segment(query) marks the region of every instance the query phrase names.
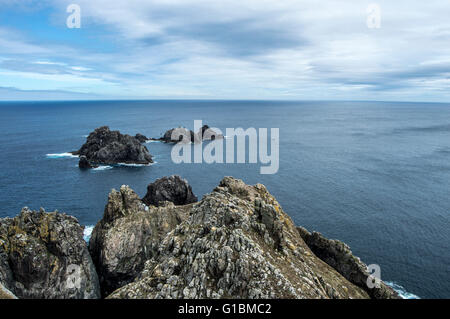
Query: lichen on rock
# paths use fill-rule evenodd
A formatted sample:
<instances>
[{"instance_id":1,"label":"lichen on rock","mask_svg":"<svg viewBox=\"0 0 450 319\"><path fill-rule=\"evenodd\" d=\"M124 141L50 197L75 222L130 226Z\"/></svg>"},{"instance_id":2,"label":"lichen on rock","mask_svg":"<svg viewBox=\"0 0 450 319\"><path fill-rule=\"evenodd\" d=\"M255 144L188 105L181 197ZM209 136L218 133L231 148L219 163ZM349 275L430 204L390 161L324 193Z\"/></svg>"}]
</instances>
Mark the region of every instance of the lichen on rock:
<instances>
[{"instance_id":1,"label":"lichen on rock","mask_svg":"<svg viewBox=\"0 0 450 319\"><path fill-rule=\"evenodd\" d=\"M86 245L83 239L83 228L74 217L56 212L47 213L42 209L38 212L24 208L19 215L14 218L8 218L0 219L0 284L20 298L59 299L88 299L101 297L97 275Z\"/></svg>"},{"instance_id":2,"label":"lichen on rock","mask_svg":"<svg viewBox=\"0 0 450 319\"><path fill-rule=\"evenodd\" d=\"M296 226L277 201L261 183L251 186L238 179L226 176L214 190L195 203L184 200L192 195L186 181L170 177L152 185L149 197L156 199L157 205L147 205L128 185L111 191L102 217L93 230L88 249L83 239L83 229L74 217L59 213L33 212L25 207L18 217L0 219L0 298L96 298L101 297L142 299L153 298L256 298L293 298L297 299L310 298L398 298L397 294L382 282L380 288L370 289L365 285L369 275L365 264L351 252L346 244ZM79 287L71 286L73 264L79 269Z\"/></svg>"},{"instance_id":3,"label":"lichen on rock","mask_svg":"<svg viewBox=\"0 0 450 319\"><path fill-rule=\"evenodd\" d=\"M108 298L369 298L368 293L351 283L330 266L315 256L300 236L290 217L284 212L279 204L263 185L248 186L242 181L226 176L213 192L207 195L198 203L191 205L186 219L176 226L161 239L151 258L147 260L141 273L135 281L113 292Z\"/></svg>"},{"instance_id":4,"label":"lichen on rock","mask_svg":"<svg viewBox=\"0 0 450 319\"><path fill-rule=\"evenodd\" d=\"M145 261L154 255L162 238L185 218L190 206L177 208L170 202L161 203L161 207L149 206L143 203L137 194L127 186L122 186L119 191L113 190L109 195L102 220L95 226L90 239L89 248L99 276L103 296L130 282L142 271Z\"/></svg>"}]
</instances>

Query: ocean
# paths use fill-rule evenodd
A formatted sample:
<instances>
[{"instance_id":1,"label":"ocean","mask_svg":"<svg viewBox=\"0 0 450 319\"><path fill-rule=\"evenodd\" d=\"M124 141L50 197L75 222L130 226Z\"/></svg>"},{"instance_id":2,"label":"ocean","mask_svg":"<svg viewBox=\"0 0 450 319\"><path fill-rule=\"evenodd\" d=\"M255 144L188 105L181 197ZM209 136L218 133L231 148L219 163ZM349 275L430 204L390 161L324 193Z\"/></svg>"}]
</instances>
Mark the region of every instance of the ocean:
<instances>
[{"instance_id":1,"label":"ocean","mask_svg":"<svg viewBox=\"0 0 450 319\"><path fill-rule=\"evenodd\" d=\"M141 196L145 196L147 184L163 176L177 174L187 179L199 198L213 190L224 176L234 176L250 184L263 183L297 224L322 233L327 237L344 241L365 263L381 265L381 279L388 282L406 297L435 298L449 298L450 292L450 104L375 102L311 102L241 101L88 101L80 102L0 102L0 217L14 217L25 206L35 209L57 210L77 217L81 224L87 226L86 236L102 215L110 190L128 184ZM171 161L171 145L156 142L146 144L156 163L150 166L105 166L86 171L78 170L77 159L67 153L79 149L94 128L105 125L128 134L141 133L149 137L159 137L168 129L181 126L193 129L194 120L202 120L204 124L222 129L231 128L280 128L280 166L277 175L260 175L261 164L176 164Z\"/></svg>"}]
</instances>

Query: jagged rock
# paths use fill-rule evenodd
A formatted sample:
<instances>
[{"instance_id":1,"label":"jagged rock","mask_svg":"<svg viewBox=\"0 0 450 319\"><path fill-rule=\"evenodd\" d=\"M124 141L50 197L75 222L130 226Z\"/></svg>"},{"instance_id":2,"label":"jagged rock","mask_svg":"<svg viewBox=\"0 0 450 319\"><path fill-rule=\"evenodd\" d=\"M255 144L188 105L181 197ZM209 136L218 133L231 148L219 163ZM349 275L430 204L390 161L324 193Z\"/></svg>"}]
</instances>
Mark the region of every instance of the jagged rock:
<instances>
[{"instance_id":1,"label":"jagged rock","mask_svg":"<svg viewBox=\"0 0 450 319\"><path fill-rule=\"evenodd\" d=\"M38 213L25 207L17 217L0 219L0 282L19 298L77 299L100 298L100 290L96 272L83 237L83 228L74 217L55 212L47 213L42 209Z\"/></svg>"},{"instance_id":2,"label":"jagged rock","mask_svg":"<svg viewBox=\"0 0 450 319\"><path fill-rule=\"evenodd\" d=\"M191 186L188 184L187 180L183 179L180 176L174 175L169 177L164 177L155 181L155 182L148 185L147 189L147 193L143 199L143 202L148 205L159 206L160 202L168 201L173 203L176 205L183 205L193 203L198 201L197 197L193 193Z\"/></svg>"},{"instance_id":3,"label":"jagged rock","mask_svg":"<svg viewBox=\"0 0 450 319\"><path fill-rule=\"evenodd\" d=\"M103 218L97 224L92 233L89 244L89 248L99 276L103 295L107 295L114 290L130 282L142 271L145 261L154 255L162 238L186 217L189 206L177 208L171 203L165 202L161 207L147 206L142 202L136 193L127 186L122 186L119 191L113 190L109 195Z\"/></svg>"},{"instance_id":4,"label":"jagged rock","mask_svg":"<svg viewBox=\"0 0 450 319\"><path fill-rule=\"evenodd\" d=\"M139 133L135 135L135 137L140 143L144 143L149 140L148 139L146 136L145 136Z\"/></svg>"},{"instance_id":5,"label":"jagged rock","mask_svg":"<svg viewBox=\"0 0 450 319\"><path fill-rule=\"evenodd\" d=\"M196 134L194 131L181 127L168 130L160 140L167 143L176 143L180 142L189 143L198 143L204 140L209 140L222 139L223 135L217 133L213 130L207 125L203 125L203 126Z\"/></svg>"},{"instance_id":6,"label":"jagged rock","mask_svg":"<svg viewBox=\"0 0 450 319\"><path fill-rule=\"evenodd\" d=\"M317 232L311 233L302 227L297 227L298 230L301 236L314 254L335 269L348 280L354 284L364 289L372 298L379 299L397 299L401 297L390 287L383 282L380 282L380 288L375 287L371 289L367 286L367 280L370 275L365 264L358 257L354 256L348 245L340 241L327 239L321 234Z\"/></svg>"},{"instance_id":7,"label":"jagged rock","mask_svg":"<svg viewBox=\"0 0 450 319\"><path fill-rule=\"evenodd\" d=\"M135 281L113 292L108 298L369 298L368 293L351 283L330 266L315 256L304 242L289 216L285 214L279 204L263 185L248 186L242 181L227 176L212 193L205 196L200 202L186 206L176 206L174 210L189 207L188 218L176 226L167 235L159 237L155 244L152 257L146 262L143 270ZM121 245L127 245L127 240Z\"/></svg>"},{"instance_id":8,"label":"jagged rock","mask_svg":"<svg viewBox=\"0 0 450 319\"><path fill-rule=\"evenodd\" d=\"M131 164L148 164L153 163L152 157L149 152L146 146L142 145L139 139L130 135L122 134L118 131L112 131L106 126L98 128L88 136L86 143L81 147L79 151L73 152L74 155L80 155L80 161L82 156L85 156L88 162L92 167L95 164L102 164L109 165L122 163ZM84 164L79 164L86 166L85 162Z\"/></svg>"}]
</instances>

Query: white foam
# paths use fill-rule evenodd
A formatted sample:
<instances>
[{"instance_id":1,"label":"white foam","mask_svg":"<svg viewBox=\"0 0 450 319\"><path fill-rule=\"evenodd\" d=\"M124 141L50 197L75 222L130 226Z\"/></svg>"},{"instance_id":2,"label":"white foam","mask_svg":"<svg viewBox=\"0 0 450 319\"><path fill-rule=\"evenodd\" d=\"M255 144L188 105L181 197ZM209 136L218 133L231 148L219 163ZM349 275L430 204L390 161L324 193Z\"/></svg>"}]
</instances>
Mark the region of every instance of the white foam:
<instances>
[{"instance_id":1,"label":"white foam","mask_svg":"<svg viewBox=\"0 0 450 319\"><path fill-rule=\"evenodd\" d=\"M154 163L146 164L132 164L122 163L118 163L117 166L132 167L141 167L150 166Z\"/></svg>"},{"instance_id":2,"label":"white foam","mask_svg":"<svg viewBox=\"0 0 450 319\"><path fill-rule=\"evenodd\" d=\"M101 166L91 169L94 171L99 171L108 170L113 168L113 166L104 165L106 166Z\"/></svg>"},{"instance_id":3,"label":"white foam","mask_svg":"<svg viewBox=\"0 0 450 319\"><path fill-rule=\"evenodd\" d=\"M404 287L393 282L390 282L386 281L385 283L392 288L404 299L420 299L420 297L414 294L407 292Z\"/></svg>"},{"instance_id":4,"label":"white foam","mask_svg":"<svg viewBox=\"0 0 450 319\"><path fill-rule=\"evenodd\" d=\"M65 152L67 153L62 153L46 154L47 158L57 159L58 158L77 158L80 156L76 155L71 154L73 153L69 153Z\"/></svg>"},{"instance_id":5,"label":"white foam","mask_svg":"<svg viewBox=\"0 0 450 319\"><path fill-rule=\"evenodd\" d=\"M87 242L90 240L91 235L94 228L94 226L92 225L88 225L90 226L85 226L84 230L83 235L84 240Z\"/></svg>"},{"instance_id":6,"label":"white foam","mask_svg":"<svg viewBox=\"0 0 450 319\"><path fill-rule=\"evenodd\" d=\"M158 140L148 140L144 143L148 144L146 143L159 143L163 141Z\"/></svg>"},{"instance_id":7,"label":"white foam","mask_svg":"<svg viewBox=\"0 0 450 319\"><path fill-rule=\"evenodd\" d=\"M92 168L92 171L101 171L108 170L112 169L116 167L145 167L153 165L157 163L158 162L152 162L154 163L146 164L134 164L120 163L112 165L101 165L95 168Z\"/></svg>"}]
</instances>

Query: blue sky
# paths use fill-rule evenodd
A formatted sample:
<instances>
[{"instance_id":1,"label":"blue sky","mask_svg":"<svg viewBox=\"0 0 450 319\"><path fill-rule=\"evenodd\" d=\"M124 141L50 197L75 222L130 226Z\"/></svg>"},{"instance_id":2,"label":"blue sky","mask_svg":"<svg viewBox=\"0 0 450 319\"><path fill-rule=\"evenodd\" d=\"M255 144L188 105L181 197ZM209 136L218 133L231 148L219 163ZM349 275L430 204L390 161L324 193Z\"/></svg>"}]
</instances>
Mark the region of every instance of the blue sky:
<instances>
[{"instance_id":1,"label":"blue sky","mask_svg":"<svg viewBox=\"0 0 450 319\"><path fill-rule=\"evenodd\" d=\"M0 100L105 99L277 99L300 100L379 100L448 102L450 97L450 2L439 0L418 1L310 0L172 0L168 1L138 0L117 1L107 0L0 0ZM81 7L81 29L70 29L66 26L67 6L73 3ZM381 8L381 28L367 28L367 8L373 2Z\"/></svg>"}]
</instances>

